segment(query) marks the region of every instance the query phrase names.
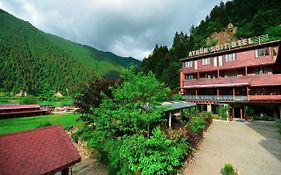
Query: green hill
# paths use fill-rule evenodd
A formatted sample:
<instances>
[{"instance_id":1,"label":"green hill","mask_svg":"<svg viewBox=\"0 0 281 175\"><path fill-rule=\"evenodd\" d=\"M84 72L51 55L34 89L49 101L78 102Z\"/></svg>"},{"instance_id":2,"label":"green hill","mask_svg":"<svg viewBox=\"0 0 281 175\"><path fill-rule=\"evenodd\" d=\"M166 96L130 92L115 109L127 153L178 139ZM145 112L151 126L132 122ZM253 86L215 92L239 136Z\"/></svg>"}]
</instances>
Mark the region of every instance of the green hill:
<instances>
[{"instance_id":1,"label":"green hill","mask_svg":"<svg viewBox=\"0 0 281 175\"><path fill-rule=\"evenodd\" d=\"M118 78L121 68L129 66L131 64L139 65L140 61L130 57L121 57L109 52L103 52L91 47L78 44L51 34L44 33L27 22L17 18L0 9L0 91L17 92L21 90L26 91L31 94L36 95L45 94L51 92L61 91L63 93L73 93L79 90L80 85L92 79L97 76L102 76L108 78L114 79Z\"/></svg>"},{"instance_id":2,"label":"green hill","mask_svg":"<svg viewBox=\"0 0 281 175\"><path fill-rule=\"evenodd\" d=\"M189 51L198 49L202 47L207 47L218 44L224 40L243 38L251 37L266 34L268 34L271 40L281 39L281 0L264 0L260 1L252 0L232 0L225 3L222 2L211 10L210 14L206 16L204 20L202 20L198 26L190 26L190 33L178 32L175 35L172 46L169 50L167 46L156 46L151 55L143 60L141 68L145 73L150 71L154 72L159 80L164 82L171 88L175 88L179 87L179 75L181 67L180 59L188 56ZM221 33L226 31L230 23L234 28L233 34L228 38L221 40L223 38L214 38L217 36L223 36L215 33Z\"/></svg>"}]
</instances>

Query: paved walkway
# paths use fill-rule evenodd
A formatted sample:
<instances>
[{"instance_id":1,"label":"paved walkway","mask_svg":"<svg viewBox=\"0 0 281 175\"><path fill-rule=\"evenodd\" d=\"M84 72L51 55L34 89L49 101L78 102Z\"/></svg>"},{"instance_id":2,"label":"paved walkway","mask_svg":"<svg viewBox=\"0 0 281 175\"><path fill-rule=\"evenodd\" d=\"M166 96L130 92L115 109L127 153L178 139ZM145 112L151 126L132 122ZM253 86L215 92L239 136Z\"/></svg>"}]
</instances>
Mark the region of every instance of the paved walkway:
<instances>
[{"instance_id":1,"label":"paved walkway","mask_svg":"<svg viewBox=\"0 0 281 175\"><path fill-rule=\"evenodd\" d=\"M183 175L221 175L221 170L224 166L225 163L229 162L233 164L235 168L237 168L241 175L281 175L281 138L276 131L276 129L273 122L242 122L236 121L230 122L218 121L214 121L206 133L204 139L199 147L200 149L195 155L194 159L187 166L184 171Z\"/></svg>"},{"instance_id":2,"label":"paved walkway","mask_svg":"<svg viewBox=\"0 0 281 175\"><path fill-rule=\"evenodd\" d=\"M77 164L72 167L72 171L74 175L108 175L106 166L102 164L95 160L87 159L88 160L83 160L78 164Z\"/></svg>"}]
</instances>

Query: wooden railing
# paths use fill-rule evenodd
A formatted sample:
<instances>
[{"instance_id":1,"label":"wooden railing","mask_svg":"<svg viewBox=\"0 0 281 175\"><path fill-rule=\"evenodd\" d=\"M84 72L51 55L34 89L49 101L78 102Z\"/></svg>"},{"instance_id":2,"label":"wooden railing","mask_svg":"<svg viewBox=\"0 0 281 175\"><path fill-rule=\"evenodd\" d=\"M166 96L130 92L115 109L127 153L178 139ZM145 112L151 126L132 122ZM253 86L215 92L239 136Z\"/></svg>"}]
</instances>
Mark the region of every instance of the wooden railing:
<instances>
[{"instance_id":1,"label":"wooden railing","mask_svg":"<svg viewBox=\"0 0 281 175\"><path fill-rule=\"evenodd\" d=\"M228 102L232 101L237 102L244 102L249 100L247 96L240 96L224 95L219 95L221 96L213 95L199 95L195 96L194 94L194 96L190 95L187 95L183 97L187 100L194 101L217 101Z\"/></svg>"}]
</instances>

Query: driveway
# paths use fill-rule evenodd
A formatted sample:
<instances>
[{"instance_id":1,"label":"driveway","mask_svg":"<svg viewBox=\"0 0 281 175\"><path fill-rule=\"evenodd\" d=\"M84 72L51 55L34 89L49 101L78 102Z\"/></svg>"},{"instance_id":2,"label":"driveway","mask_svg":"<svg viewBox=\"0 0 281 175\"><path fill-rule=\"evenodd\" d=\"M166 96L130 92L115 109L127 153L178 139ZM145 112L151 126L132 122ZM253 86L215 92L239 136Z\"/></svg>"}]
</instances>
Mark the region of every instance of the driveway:
<instances>
[{"instance_id":1,"label":"driveway","mask_svg":"<svg viewBox=\"0 0 281 175\"><path fill-rule=\"evenodd\" d=\"M225 163L229 162L239 171L241 175L281 175L281 138L276 131L276 128L273 122L246 122L236 121L228 122L215 120L206 133L202 142L199 147L200 150L196 153L192 161L188 164L184 170L184 175L220 175Z\"/></svg>"}]
</instances>

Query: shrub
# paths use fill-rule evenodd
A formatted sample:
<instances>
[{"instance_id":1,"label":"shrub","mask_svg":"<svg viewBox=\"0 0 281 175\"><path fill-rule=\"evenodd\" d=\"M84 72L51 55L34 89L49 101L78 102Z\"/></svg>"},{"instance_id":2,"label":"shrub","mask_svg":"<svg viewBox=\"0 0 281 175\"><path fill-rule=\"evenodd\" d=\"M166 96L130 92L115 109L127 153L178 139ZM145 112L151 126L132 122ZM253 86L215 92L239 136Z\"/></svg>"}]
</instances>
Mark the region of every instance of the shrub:
<instances>
[{"instance_id":1,"label":"shrub","mask_svg":"<svg viewBox=\"0 0 281 175\"><path fill-rule=\"evenodd\" d=\"M44 122L42 122L35 128L40 128L49 126L53 126L51 125L53 124L48 121Z\"/></svg>"},{"instance_id":2,"label":"shrub","mask_svg":"<svg viewBox=\"0 0 281 175\"><path fill-rule=\"evenodd\" d=\"M246 107L244 108L246 117L247 118L253 117L254 111L254 109L248 106L244 106Z\"/></svg>"},{"instance_id":3,"label":"shrub","mask_svg":"<svg viewBox=\"0 0 281 175\"><path fill-rule=\"evenodd\" d=\"M281 119L279 119L275 121L277 128L278 133L281 135Z\"/></svg>"},{"instance_id":4,"label":"shrub","mask_svg":"<svg viewBox=\"0 0 281 175\"><path fill-rule=\"evenodd\" d=\"M227 111L228 113L229 107L230 106L225 105L223 106L219 106L216 110L216 111L220 117L224 120L227 120L228 116Z\"/></svg>"},{"instance_id":5,"label":"shrub","mask_svg":"<svg viewBox=\"0 0 281 175\"><path fill-rule=\"evenodd\" d=\"M24 96L26 97L22 97L19 102L21 104L37 104L38 102L38 98L37 98L33 96Z\"/></svg>"},{"instance_id":6,"label":"shrub","mask_svg":"<svg viewBox=\"0 0 281 175\"><path fill-rule=\"evenodd\" d=\"M192 130L192 132L198 132L203 129L205 128L205 122L204 118L196 116L197 117L192 117L188 122L186 126L188 128Z\"/></svg>"},{"instance_id":7,"label":"shrub","mask_svg":"<svg viewBox=\"0 0 281 175\"><path fill-rule=\"evenodd\" d=\"M217 114L212 114L212 119L221 119L219 120L223 119Z\"/></svg>"},{"instance_id":8,"label":"shrub","mask_svg":"<svg viewBox=\"0 0 281 175\"><path fill-rule=\"evenodd\" d=\"M182 164L182 160L186 154L189 148L188 144L184 138L176 139L176 142L165 137L160 129L158 127L152 131L152 135L150 138L146 138L142 135L135 135L131 137L125 136L123 142L123 143L120 147L119 153L115 153L110 157L116 159L116 155L120 157L118 161L109 161L112 163L114 162L114 165L119 172L119 174L130 174L130 172L141 172L141 174L151 175L162 174L172 174L176 172L175 167L180 167ZM119 144L116 144L112 146L113 150L117 150L115 146Z\"/></svg>"},{"instance_id":9,"label":"shrub","mask_svg":"<svg viewBox=\"0 0 281 175\"><path fill-rule=\"evenodd\" d=\"M223 174L226 175L235 175L235 172L232 164L228 163L227 162L224 166L224 169Z\"/></svg>"},{"instance_id":10,"label":"shrub","mask_svg":"<svg viewBox=\"0 0 281 175\"><path fill-rule=\"evenodd\" d=\"M197 107L192 107L190 108L184 109L183 111L184 115L190 118L195 117L193 116L197 116L195 115L199 113L199 111L195 108Z\"/></svg>"},{"instance_id":11,"label":"shrub","mask_svg":"<svg viewBox=\"0 0 281 175\"><path fill-rule=\"evenodd\" d=\"M274 121L274 118L273 117L266 114L263 114L263 113L259 115L256 115L252 118L255 120L259 120L270 121Z\"/></svg>"}]
</instances>

